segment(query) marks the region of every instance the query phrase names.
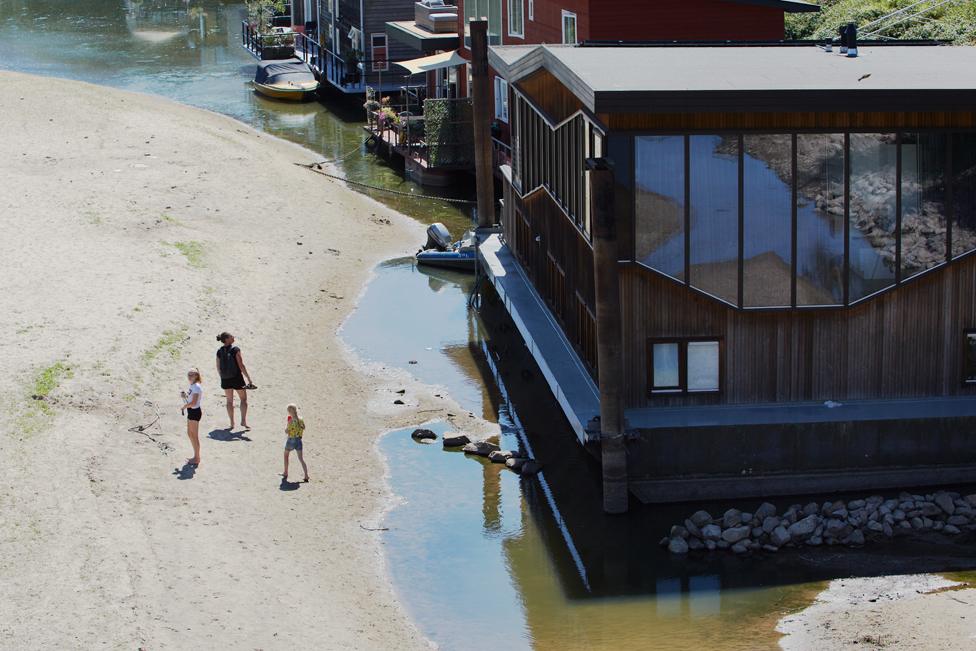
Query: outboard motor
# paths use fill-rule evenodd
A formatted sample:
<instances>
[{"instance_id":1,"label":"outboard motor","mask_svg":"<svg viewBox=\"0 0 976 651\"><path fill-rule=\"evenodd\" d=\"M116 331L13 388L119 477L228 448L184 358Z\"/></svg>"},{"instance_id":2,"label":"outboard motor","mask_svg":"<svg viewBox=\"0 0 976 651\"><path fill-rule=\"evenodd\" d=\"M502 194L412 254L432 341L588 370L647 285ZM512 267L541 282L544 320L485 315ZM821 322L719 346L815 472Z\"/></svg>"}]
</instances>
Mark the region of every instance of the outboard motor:
<instances>
[{"instance_id":1,"label":"outboard motor","mask_svg":"<svg viewBox=\"0 0 976 651\"><path fill-rule=\"evenodd\" d=\"M451 249L452 245L451 235L447 228L441 223L434 223L429 226L426 231L428 239L422 250L429 250L434 249L438 251L447 251Z\"/></svg>"}]
</instances>

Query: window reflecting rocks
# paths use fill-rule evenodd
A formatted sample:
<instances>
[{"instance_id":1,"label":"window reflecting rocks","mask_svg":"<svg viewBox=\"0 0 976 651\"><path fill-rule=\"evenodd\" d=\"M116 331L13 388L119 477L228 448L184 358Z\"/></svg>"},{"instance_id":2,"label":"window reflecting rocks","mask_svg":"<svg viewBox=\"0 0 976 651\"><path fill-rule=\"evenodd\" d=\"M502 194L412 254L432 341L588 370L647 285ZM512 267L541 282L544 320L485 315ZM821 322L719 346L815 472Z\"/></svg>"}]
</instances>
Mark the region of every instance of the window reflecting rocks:
<instances>
[{"instance_id":1,"label":"window reflecting rocks","mask_svg":"<svg viewBox=\"0 0 976 651\"><path fill-rule=\"evenodd\" d=\"M738 180L739 168L737 136L695 135L690 137L689 161L690 189L690 285L734 305L738 304L738 244L739 240L738 207Z\"/></svg>"},{"instance_id":2,"label":"window reflecting rocks","mask_svg":"<svg viewBox=\"0 0 976 651\"><path fill-rule=\"evenodd\" d=\"M636 237L636 259L659 272L680 280L684 278L685 251L684 233L685 217L684 136L648 136L635 138L635 183L637 232Z\"/></svg>"},{"instance_id":3,"label":"window reflecting rocks","mask_svg":"<svg viewBox=\"0 0 976 651\"><path fill-rule=\"evenodd\" d=\"M743 303L744 307L791 306L792 246L792 136L788 134L748 134L743 137L743 209Z\"/></svg>"},{"instance_id":4,"label":"window reflecting rocks","mask_svg":"<svg viewBox=\"0 0 976 651\"><path fill-rule=\"evenodd\" d=\"M952 170L953 182L952 186L953 200L952 246L952 253L954 257L976 250L976 133L953 134L952 145Z\"/></svg>"},{"instance_id":5,"label":"window reflecting rocks","mask_svg":"<svg viewBox=\"0 0 976 651\"><path fill-rule=\"evenodd\" d=\"M937 133L904 133L901 137L902 160L901 201L901 254L902 278L907 279L945 262L946 258L947 211L948 205L946 191L947 135Z\"/></svg>"},{"instance_id":6,"label":"window reflecting rocks","mask_svg":"<svg viewBox=\"0 0 976 651\"><path fill-rule=\"evenodd\" d=\"M849 263L850 267L849 288L849 300L853 302L892 286L896 281L897 171L897 134L850 134L850 142Z\"/></svg>"},{"instance_id":7,"label":"window reflecting rocks","mask_svg":"<svg viewBox=\"0 0 976 651\"><path fill-rule=\"evenodd\" d=\"M844 302L845 204L844 170L845 166L844 134L798 134L796 149L797 181L797 225L796 240L797 254L796 305L803 306L840 305Z\"/></svg>"}]
</instances>

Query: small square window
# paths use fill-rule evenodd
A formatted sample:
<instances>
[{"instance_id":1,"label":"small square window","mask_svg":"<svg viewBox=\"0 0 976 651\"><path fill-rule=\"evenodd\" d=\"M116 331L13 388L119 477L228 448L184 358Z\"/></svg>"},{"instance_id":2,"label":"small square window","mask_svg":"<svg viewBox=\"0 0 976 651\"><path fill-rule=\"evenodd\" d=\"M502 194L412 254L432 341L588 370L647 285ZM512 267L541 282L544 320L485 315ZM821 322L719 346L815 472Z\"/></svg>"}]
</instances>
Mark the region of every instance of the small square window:
<instances>
[{"instance_id":1,"label":"small square window","mask_svg":"<svg viewBox=\"0 0 976 651\"><path fill-rule=\"evenodd\" d=\"M965 384L971 384L976 385L976 330L967 330L965 334L964 367L964 376L963 380Z\"/></svg>"},{"instance_id":2,"label":"small square window","mask_svg":"<svg viewBox=\"0 0 976 651\"><path fill-rule=\"evenodd\" d=\"M652 358L653 362L653 390L657 391L666 390L680 390L680 343L659 343L653 344Z\"/></svg>"},{"instance_id":3,"label":"small square window","mask_svg":"<svg viewBox=\"0 0 976 651\"><path fill-rule=\"evenodd\" d=\"M694 392L719 391L719 343L715 341L692 341L687 344L687 391Z\"/></svg>"}]
</instances>

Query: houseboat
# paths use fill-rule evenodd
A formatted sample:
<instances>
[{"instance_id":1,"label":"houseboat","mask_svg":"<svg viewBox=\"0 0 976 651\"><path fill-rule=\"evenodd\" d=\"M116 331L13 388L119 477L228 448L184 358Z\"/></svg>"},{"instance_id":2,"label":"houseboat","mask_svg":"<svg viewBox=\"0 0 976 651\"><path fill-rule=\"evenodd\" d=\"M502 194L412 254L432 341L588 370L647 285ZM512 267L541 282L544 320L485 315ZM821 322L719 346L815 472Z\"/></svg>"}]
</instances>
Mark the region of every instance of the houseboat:
<instances>
[{"instance_id":1,"label":"houseboat","mask_svg":"<svg viewBox=\"0 0 976 651\"><path fill-rule=\"evenodd\" d=\"M613 480L645 503L969 482L976 465L976 48L873 44L841 50L811 44L756 46L635 46L627 47L491 47L490 64L506 82L513 132L511 165L504 165L503 233L487 237L479 248L483 267L511 312L580 441L602 454L606 471L607 422L619 397L625 419L623 459Z\"/></svg>"}]
</instances>

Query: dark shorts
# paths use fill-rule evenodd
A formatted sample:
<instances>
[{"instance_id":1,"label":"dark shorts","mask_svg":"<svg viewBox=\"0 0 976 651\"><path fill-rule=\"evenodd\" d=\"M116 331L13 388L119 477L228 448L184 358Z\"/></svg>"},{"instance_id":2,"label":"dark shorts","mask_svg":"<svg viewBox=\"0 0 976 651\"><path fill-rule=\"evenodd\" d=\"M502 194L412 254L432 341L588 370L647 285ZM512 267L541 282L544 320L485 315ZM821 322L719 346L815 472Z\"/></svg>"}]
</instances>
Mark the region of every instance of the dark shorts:
<instances>
[{"instance_id":1,"label":"dark shorts","mask_svg":"<svg viewBox=\"0 0 976 651\"><path fill-rule=\"evenodd\" d=\"M294 438L290 437L286 439L285 450L293 450L300 451L303 449L302 438L298 437Z\"/></svg>"},{"instance_id":2,"label":"dark shorts","mask_svg":"<svg viewBox=\"0 0 976 651\"><path fill-rule=\"evenodd\" d=\"M187 408L187 419L190 421L200 421L202 418L202 408Z\"/></svg>"},{"instance_id":3,"label":"dark shorts","mask_svg":"<svg viewBox=\"0 0 976 651\"><path fill-rule=\"evenodd\" d=\"M245 381L242 375L238 375L230 378L221 378L221 388L225 390L230 389L236 389L243 390L246 385Z\"/></svg>"}]
</instances>

